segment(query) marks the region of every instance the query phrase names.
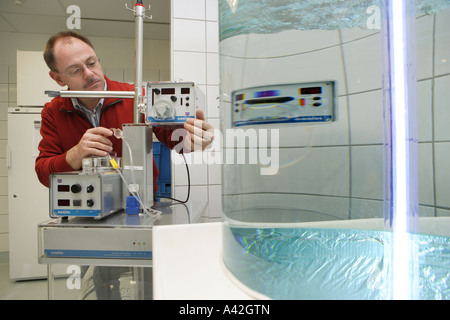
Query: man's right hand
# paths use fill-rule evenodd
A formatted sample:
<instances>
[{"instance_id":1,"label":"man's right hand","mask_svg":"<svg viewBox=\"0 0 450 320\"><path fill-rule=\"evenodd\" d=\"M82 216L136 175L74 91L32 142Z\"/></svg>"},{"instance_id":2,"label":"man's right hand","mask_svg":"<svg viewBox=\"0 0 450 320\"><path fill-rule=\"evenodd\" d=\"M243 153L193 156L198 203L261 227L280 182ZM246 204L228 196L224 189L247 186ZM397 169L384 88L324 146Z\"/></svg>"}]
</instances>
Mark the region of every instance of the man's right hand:
<instances>
[{"instance_id":1,"label":"man's right hand","mask_svg":"<svg viewBox=\"0 0 450 320\"><path fill-rule=\"evenodd\" d=\"M113 130L102 127L97 127L87 130L84 134L77 145L67 151L66 156L66 160L73 169L77 170L81 169L82 163L82 159L86 157L93 156L105 156L114 149L112 147L112 142L107 138L113 135Z\"/></svg>"}]
</instances>

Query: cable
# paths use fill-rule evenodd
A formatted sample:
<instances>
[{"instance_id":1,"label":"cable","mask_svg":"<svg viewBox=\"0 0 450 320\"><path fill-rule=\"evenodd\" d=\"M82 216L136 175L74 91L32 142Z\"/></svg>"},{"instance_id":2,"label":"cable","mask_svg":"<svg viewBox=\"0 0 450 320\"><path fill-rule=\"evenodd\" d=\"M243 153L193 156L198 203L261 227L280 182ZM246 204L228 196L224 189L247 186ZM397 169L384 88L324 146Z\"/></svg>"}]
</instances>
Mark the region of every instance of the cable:
<instances>
[{"instance_id":1,"label":"cable","mask_svg":"<svg viewBox=\"0 0 450 320\"><path fill-rule=\"evenodd\" d=\"M190 175L188 165L185 157L183 153L181 153L182 156L184 160L186 168L188 185L188 191L186 200L183 201L183 200L176 199L171 197L154 195L155 198L163 198L168 199L179 202L179 203L183 203L183 204L188 202L190 195Z\"/></svg>"}]
</instances>

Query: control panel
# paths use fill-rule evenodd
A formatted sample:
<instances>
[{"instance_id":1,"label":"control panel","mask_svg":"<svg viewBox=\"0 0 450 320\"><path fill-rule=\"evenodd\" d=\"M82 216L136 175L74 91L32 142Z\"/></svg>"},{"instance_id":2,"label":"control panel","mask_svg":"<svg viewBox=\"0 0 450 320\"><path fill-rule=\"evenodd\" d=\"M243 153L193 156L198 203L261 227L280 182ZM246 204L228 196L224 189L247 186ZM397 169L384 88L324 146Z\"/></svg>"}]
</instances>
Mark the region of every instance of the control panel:
<instances>
[{"instance_id":1,"label":"control panel","mask_svg":"<svg viewBox=\"0 0 450 320\"><path fill-rule=\"evenodd\" d=\"M317 123L334 121L335 85L335 81L327 81L323 82L318 82L274 85L241 89L232 92L232 122L233 126L240 126L260 124L287 123L309 123L313 122Z\"/></svg>"},{"instance_id":2,"label":"control panel","mask_svg":"<svg viewBox=\"0 0 450 320\"><path fill-rule=\"evenodd\" d=\"M146 121L149 124L159 123L160 124L169 124L184 123L187 118L194 118L195 116L196 99L195 88L195 83L191 82L147 82L146 87L147 108Z\"/></svg>"},{"instance_id":3,"label":"control panel","mask_svg":"<svg viewBox=\"0 0 450 320\"><path fill-rule=\"evenodd\" d=\"M122 188L121 179L118 173L113 171L90 174L85 174L78 172L56 173L51 175L50 186L50 216L54 218L59 217L66 217L70 216L102 218L110 214L122 209Z\"/></svg>"}]
</instances>

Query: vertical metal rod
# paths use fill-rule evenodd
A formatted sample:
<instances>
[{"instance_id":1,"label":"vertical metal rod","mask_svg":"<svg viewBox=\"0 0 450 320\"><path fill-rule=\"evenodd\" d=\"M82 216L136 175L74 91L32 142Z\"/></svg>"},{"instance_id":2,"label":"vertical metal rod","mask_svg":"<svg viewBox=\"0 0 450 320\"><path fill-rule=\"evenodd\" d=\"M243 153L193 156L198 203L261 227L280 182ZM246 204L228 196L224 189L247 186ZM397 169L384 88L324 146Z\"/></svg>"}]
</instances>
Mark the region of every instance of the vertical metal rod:
<instances>
[{"instance_id":1,"label":"vertical metal rod","mask_svg":"<svg viewBox=\"0 0 450 320\"><path fill-rule=\"evenodd\" d=\"M143 102L142 89L142 79L143 57L143 21L145 13L145 8L141 1L137 1L134 7L135 23L135 76L134 87L135 91L134 110L134 123L140 123L140 106Z\"/></svg>"}]
</instances>

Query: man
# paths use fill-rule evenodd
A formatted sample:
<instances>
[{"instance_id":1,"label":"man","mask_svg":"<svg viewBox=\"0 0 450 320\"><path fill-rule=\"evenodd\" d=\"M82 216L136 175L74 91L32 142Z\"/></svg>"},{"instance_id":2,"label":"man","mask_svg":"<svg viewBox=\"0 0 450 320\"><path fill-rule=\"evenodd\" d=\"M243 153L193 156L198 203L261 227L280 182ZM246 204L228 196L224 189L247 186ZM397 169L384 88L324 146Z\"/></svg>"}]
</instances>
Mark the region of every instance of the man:
<instances>
[{"instance_id":1,"label":"man","mask_svg":"<svg viewBox=\"0 0 450 320\"><path fill-rule=\"evenodd\" d=\"M41 131L42 139L39 145L40 153L36 160L35 169L41 183L48 187L50 174L54 172L63 172L81 169L82 159L91 156L105 156L110 152L116 152L119 157L122 153L122 142L114 137L111 128L121 128L123 123L133 123L133 99L97 98L82 98L74 99L57 97L45 105L42 114ZM91 91L134 91L133 86L128 84L110 80L103 74L99 59L91 43L86 37L71 31L57 33L48 40L44 53L44 58L50 70L50 77L62 86L67 86L68 90ZM205 121L202 110L197 110L196 119L188 119L184 126L186 133L183 139L183 151L202 150L211 143L212 139L213 126ZM163 127L155 127L153 131L159 140L171 149L178 145L181 141L171 141L172 131ZM156 182L159 172L153 161L154 177L154 192L158 191Z\"/></svg>"}]
</instances>

